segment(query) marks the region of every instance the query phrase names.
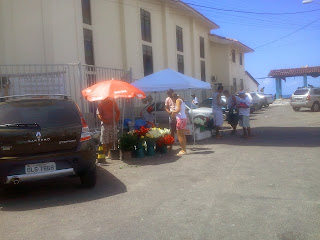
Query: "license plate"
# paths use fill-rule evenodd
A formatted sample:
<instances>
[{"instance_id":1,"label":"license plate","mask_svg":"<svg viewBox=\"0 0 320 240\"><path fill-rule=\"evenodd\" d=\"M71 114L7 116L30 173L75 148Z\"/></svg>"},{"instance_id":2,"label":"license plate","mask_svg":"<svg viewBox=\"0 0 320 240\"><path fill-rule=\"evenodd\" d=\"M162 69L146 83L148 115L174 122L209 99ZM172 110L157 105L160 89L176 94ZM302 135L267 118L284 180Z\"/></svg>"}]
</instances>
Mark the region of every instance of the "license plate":
<instances>
[{"instance_id":1,"label":"license plate","mask_svg":"<svg viewBox=\"0 0 320 240\"><path fill-rule=\"evenodd\" d=\"M302 98L295 98L296 101L301 102L302 100Z\"/></svg>"},{"instance_id":2,"label":"license plate","mask_svg":"<svg viewBox=\"0 0 320 240\"><path fill-rule=\"evenodd\" d=\"M26 174L34 174L39 173L52 172L56 170L56 163L54 162L46 162L48 163L31 164L25 165L25 170Z\"/></svg>"}]
</instances>

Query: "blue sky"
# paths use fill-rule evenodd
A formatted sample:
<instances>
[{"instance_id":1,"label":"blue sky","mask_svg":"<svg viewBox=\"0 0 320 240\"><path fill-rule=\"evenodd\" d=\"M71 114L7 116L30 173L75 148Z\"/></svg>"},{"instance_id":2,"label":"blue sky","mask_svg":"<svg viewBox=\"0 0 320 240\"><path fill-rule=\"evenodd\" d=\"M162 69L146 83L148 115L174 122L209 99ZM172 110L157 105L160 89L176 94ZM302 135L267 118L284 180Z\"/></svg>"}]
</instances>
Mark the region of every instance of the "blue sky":
<instances>
[{"instance_id":1,"label":"blue sky","mask_svg":"<svg viewBox=\"0 0 320 240\"><path fill-rule=\"evenodd\" d=\"M216 34L236 39L255 50L255 52L246 54L245 59L246 70L250 72L252 76L256 78L261 85L259 87L265 87L265 93L275 93L275 88L274 79L259 79L267 76L271 69L296 68L308 65L311 66L320 66L320 4L314 3L302 4L302 0L194 0L184 0L184 1L220 26L220 29L212 31ZM283 94L291 94L298 86L302 86L303 82L303 77L298 77L294 78L287 78L287 82L283 82ZM308 77L308 83L320 87L320 77L316 78ZM284 14L276 15L240 13L236 11L242 11L260 13L296 13L294 14ZM276 40L278 41L263 47L259 47ZM279 39L295 31L298 31L289 36L281 39ZM295 12L303 12L306 11L312 11L300 14ZM311 26L304 27L312 22ZM220 10L212 8L219 8Z\"/></svg>"}]
</instances>

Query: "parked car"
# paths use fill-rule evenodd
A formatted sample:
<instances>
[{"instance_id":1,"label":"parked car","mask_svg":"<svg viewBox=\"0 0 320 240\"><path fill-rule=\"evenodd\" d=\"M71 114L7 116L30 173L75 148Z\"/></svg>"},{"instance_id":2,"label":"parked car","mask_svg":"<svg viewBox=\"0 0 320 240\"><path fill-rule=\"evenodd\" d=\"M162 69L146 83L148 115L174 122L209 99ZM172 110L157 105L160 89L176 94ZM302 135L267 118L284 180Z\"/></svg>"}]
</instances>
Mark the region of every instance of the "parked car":
<instances>
[{"instance_id":1,"label":"parked car","mask_svg":"<svg viewBox=\"0 0 320 240\"><path fill-rule=\"evenodd\" d=\"M290 103L293 108L294 111L298 111L302 108L309 108L313 111L315 111L315 112L320 110L320 88L299 88L292 94L291 99L291 103Z\"/></svg>"},{"instance_id":2,"label":"parked car","mask_svg":"<svg viewBox=\"0 0 320 240\"><path fill-rule=\"evenodd\" d=\"M268 104L272 104L274 101L274 95L272 94L265 94L263 93L264 96L266 96Z\"/></svg>"},{"instance_id":3,"label":"parked car","mask_svg":"<svg viewBox=\"0 0 320 240\"><path fill-rule=\"evenodd\" d=\"M5 98L0 98L0 184L18 184L22 182L33 181L66 176L79 176L83 186L88 187L93 187L96 182L96 159L95 146L93 142L87 125L74 101L62 96L23 96L25 97Z\"/></svg>"},{"instance_id":4,"label":"parked car","mask_svg":"<svg viewBox=\"0 0 320 240\"><path fill-rule=\"evenodd\" d=\"M225 96L221 96L221 100L223 105L222 107L223 115L224 120L226 120L228 111L227 108L227 101ZM212 98L208 98L204 100L200 103L199 102L199 107L206 107L211 109L212 111Z\"/></svg>"},{"instance_id":5,"label":"parked car","mask_svg":"<svg viewBox=\"0 0 320 240\"><path fill-rule=\"evenodd\" d=\"M264 106L265 106L269 105L267 101L267 98L264 96L260 94L255 92L252 92L248 94L251 95L251 96L253 100L253 101L258 103L258 109L260 109Z\"/></svg>"},{"instance_id":6,"label":"parked car","mask_svg":"<svg viewBox=\"0 0 320 240\"><path fill-rule=\"evenodd\" d=\"M168 123L168 114L165 110L165 106L164 102L157 102L156 104L152 103L144 107L140 113L140 117L144 117L143 116L149 106L153 106L154 111L153 113L157 123ZM187 101L185 101L187 111L190 119L192 118L201 117L201 118L212 117L212 109L207 107L199 107ZM191 112L191 108L192 106L192 110Z\"/></svg>"}]
</instances>

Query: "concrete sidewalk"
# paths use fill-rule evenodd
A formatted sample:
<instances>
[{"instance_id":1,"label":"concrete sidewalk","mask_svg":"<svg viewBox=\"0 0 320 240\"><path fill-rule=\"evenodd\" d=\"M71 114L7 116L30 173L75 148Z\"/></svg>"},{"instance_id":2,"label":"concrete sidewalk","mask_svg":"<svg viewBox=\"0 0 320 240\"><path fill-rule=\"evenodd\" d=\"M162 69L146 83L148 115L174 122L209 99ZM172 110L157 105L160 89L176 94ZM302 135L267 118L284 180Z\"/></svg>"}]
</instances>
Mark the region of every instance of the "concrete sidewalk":
<instances>
[{"instance_id":1,"label":"concrete sidewalk","mask_svg":"<svg viewBox=\"0 0 320 240\"><path fill-rule=\"evenodd\" d=\"M153 158L147 157L141 160L127 162L113 161L99 169L98 185L92 190L77 189L78 179L56 181L49 184L38 184L26 187L22 192L10 197L6 196L0 197L1 212L0 217L0 234L6 239L144 239L158 239L259 240L320 240L320 172L319 149L320 129L319 114L308 111L294 112L289 105L283 104L263 109L251 115L252 132L256 135L253 139L241 139L239 135L229 136L227 131L224 140L210 139L199 142L196 146L188 145L189 154L181 157L176 157L173 152Z\"/></svg>"}]
</instances>

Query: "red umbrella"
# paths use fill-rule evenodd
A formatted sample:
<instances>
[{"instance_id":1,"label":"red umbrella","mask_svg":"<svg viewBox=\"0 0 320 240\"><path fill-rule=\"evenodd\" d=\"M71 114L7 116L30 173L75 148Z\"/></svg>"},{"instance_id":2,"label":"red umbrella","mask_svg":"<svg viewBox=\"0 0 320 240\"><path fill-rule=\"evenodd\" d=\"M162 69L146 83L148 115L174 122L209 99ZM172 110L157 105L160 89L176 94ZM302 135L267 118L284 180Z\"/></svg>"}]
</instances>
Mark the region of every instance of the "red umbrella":
<instances>
[{"instance_id":1,"label":"red umbrella","mask_svg":"<svg viewBox=\"0 0 320 240\"><path fill-rule=\"evenodd\" d=\"M142 98L146 98L145 93L128 83L122 81L116 80L110 80L106 81L100 82L87 88L82 91L82 95L89 101L93 102L94 101L99 101L108 98L131 98L135 97Z\"/></svg>"}]
</instances>

